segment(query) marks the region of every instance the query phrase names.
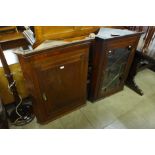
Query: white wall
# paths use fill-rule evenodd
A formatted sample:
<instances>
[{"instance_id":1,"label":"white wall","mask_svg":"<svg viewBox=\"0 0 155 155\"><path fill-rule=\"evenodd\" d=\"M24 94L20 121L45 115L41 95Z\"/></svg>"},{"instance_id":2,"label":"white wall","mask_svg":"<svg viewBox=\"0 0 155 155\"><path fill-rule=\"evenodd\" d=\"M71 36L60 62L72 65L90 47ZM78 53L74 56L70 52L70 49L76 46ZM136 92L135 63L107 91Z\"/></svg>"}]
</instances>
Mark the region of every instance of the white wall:
<instances>
[{"instance_id":1,"label":"white wall","mask_svg":"<svg viewBox=\"0 0 155 155\"><path fill-rule=\"evenodd\" d=\"M8 65L14 64L19 62L18 59L17 55L13 53L14 52L12 51L16 49L12 49L10 50L3 51L8 64L10 64ZM2 67L2 64L0 60L0 67Z\"/></svg>"},{"instance_id":2,"label":"white wall","mask_svg":"<svg viewBox=\"0 0 155 155\"><path fill-rule=\"evenodd\" d=\"M155 39L152 41L151 42L147 50L149 56L151 57L155 57ZM143 46L144 46L144 42L143 37L144 39L145 34L143 34L140 39L137 49L140 51L141 51ZM154 35L155 37L155 34Z\"/></svg>"}]
</instances>

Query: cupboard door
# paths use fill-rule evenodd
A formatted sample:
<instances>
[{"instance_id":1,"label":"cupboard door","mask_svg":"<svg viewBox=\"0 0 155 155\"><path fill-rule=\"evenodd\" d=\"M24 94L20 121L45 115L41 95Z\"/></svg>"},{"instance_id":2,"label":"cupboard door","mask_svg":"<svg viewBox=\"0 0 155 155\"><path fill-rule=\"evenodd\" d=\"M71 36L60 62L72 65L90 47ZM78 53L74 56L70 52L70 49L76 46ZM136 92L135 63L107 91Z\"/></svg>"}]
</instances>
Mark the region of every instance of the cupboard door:
<instances>
[{"instance_id":1,"label":"cupboard door","mask_svg":"<svg viewBox=\"0 0 155 155\"><path fill-rule=\"evenodd\" d=\"M131 49L129 47L125 47L123 48L118 48L110 50L107 51L106 56L106 66L102 71L101 82L99 94L100 96L104 96L109 93L113 91L115 91L115 89L119 89L123 85L124 81L124 76L127 64L128 64L128 60L131 52Z\"/></svg>"},{"instance_id":2,"label":"cupboard door","mask_svg":"<svg viewBox=\"0 0 155 155\"><path fill-rule=\"evenodd\" d=\"M62 61L57 64L46 67L37 69L37 74L39 78L40 91L42 96L42 101L45 106L46 115L53 117L70 109L73 109L73 107L76 107L86 103L86 91L87 71L87 54L81 54L66 60Z\"/></svg>"}]
</instances>

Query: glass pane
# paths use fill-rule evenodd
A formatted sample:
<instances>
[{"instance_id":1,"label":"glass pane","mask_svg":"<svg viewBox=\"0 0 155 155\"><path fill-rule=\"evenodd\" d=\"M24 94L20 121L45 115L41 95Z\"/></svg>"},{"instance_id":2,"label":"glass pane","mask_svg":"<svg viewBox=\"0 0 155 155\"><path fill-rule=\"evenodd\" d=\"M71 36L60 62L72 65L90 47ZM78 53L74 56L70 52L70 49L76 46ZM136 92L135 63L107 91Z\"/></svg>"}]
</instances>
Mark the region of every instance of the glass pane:
<instances>
[{"instance_id":1,"label":"glass pane","mask_svg":"<svg viewBox=\"0 0 155 155\"><path fill-rule=\"evenodd\" d=\"M114 88L120 84L121 81L122 83L122 76L124 72L126 65L130 52L131 51L127 48L118 48L120 49L115 49L111 51L109 51L108 56L108 60L107 67L104 71L103 69L102 76L102 80L101 93L103 93L109 91Z\"/></svg>"}]
</instances>

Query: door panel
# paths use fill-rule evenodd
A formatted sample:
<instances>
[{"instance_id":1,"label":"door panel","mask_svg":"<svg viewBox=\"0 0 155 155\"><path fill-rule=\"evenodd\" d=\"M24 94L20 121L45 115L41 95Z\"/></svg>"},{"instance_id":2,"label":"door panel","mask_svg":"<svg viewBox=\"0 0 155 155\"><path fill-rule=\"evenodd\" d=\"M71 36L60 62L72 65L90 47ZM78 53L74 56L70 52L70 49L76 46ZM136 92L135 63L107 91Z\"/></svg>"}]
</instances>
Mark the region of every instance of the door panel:
<instances>
[{"instance_id":1,"label":"door panel","mask_svg":"<svg viewBox=\"0 0 155 155\"><path fill-rule=\"evenodd\" d=\"M103 69L101 79L101 84L99 93L101 97L113 90L119 87L123 84L124 80L124 75L126 68L126 67L128 63L128 59L131 52L131 50L127 47L125 48L117 48L112 50L108 50L106 58L107 60L106 59L107 65L106 63L106 68Z\"/></svg>"},{"instance_id":2,"label":"door panel","mask_svg":"<svg viewBox=\"0 0 155 155\"><path fill-rule=\"evenodd\" d=\"M72 107L81 105L85 103L86 97L86 82L87 78L85 73L87 64L86 58L86 54L77 55L77 57L71 57L71 59L63 60L60 64L60 61L56 66L56 64L43 68L38 68L37 70L37 74L39 78L39 82L43 103L44 105L45 103L45 109L48 115L50 115L58 112L63 110L64 109Z\"/></svg>"}]
</instances>

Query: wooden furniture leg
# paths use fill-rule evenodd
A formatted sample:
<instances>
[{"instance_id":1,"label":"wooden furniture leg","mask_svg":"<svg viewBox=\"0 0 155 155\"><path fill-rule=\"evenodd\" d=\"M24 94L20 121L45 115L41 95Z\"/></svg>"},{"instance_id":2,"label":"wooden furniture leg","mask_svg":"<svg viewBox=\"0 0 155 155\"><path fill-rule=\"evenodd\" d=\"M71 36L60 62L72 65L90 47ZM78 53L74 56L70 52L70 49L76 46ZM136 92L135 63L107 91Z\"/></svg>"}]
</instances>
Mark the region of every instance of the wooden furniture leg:
<instances>
[{"instance_id":1,"label":"wooden furniture leg","mask_svg":"<svg viewBox=\"0 0 155 155\"><path fill-rule=\"evenodd\" d=\"M134 77L135 79L135 77L139 70L140 71L143 67L145 68L149 66L150 66L150 64L155 66L155 60L148 56L143 54L142 52L137 51L135 55L134 60L131 67L126 83L126 85L140 95L143 95L143 91L139 88L135 82Z\"/></svg>"},{"instance_id":2,"label":"wooden furniture leg","mask_svg":"<svg viewBox=\"0 0 155 155\"><path fill-rule=\"evenodd\" d=\"M4 55L3 51L1 47L1 44L0 46L0 59L3 66L5 75L8 81L10 89L11 89L11 91L13 94L15 100L18 104L20 102L20 98L17 91L15 80L14 81L13 76L8 65Z\"/></svg>"},{"instance_id":3,"label":"wooden furniture leg","mask_svg":"<svg viewBox=\"0 0 155 155\"><path fill-rule=\"evenodd\" d=\"M126 82L126 85L130 88L137 93L142 96L143 94L143 92L135 82L135 80L134 79L137 73L137 69L140 62L142 58L140 54L138 53L140 52L136 52L135 55L131 68Z\"/></svg>"}]
</instances>

